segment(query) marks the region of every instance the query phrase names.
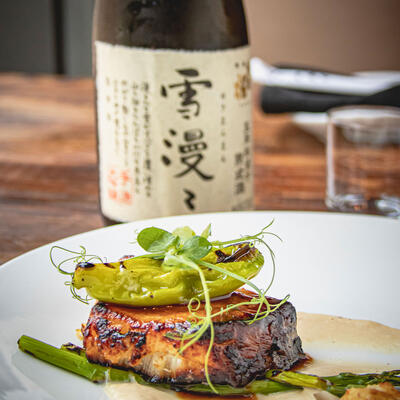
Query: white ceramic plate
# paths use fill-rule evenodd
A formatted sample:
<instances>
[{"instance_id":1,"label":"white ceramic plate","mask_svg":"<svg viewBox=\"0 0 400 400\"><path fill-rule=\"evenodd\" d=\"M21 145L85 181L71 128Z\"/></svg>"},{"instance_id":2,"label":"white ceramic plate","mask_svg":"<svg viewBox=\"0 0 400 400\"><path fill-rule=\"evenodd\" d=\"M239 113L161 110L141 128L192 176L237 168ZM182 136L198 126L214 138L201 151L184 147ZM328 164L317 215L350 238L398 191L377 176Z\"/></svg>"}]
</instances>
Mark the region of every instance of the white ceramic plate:
<instances>
[{"instance_id":1,"label":"white ceramic plate","mask_svg":"<svg viewBox=\"0 0 400 400\"><path fill-rule=\"evenodd\" d=\"M77 249L83 244L89 252L107 257L110 261L127 254L139 254L138 248L130 243L134 237L134 231L147 226L157 226L170 230L181 225L189 225L197 232L202 230L208 223L212 223L213 238L226 239L258 231L275 217L272 230L283 238L283 243L271 237L270 242L277 255L277 275L269 295L281 298L288 293L298 311L330 314L353 318L373 320L400 329L400 289L400 221L378 217L328 213L282 212L247 212L241 213L221 213L174 217L144 221L105 228L64 239L55 243L70 249ZM18 351L17 340L23 333L57 346L68 341L77 342L75 331L87 319L89 307L73 300L64 284L64 278L49 263L49 251L52 245L46 245L8 262L0 268L0 398L9 400L36 399L106 399L101 388L80 378L44 363ZM271 271L268 260L263 271L254 281L260 285L270 278ZM400 354L395 361L400 365Z\"/></svg>"}]
</instances>

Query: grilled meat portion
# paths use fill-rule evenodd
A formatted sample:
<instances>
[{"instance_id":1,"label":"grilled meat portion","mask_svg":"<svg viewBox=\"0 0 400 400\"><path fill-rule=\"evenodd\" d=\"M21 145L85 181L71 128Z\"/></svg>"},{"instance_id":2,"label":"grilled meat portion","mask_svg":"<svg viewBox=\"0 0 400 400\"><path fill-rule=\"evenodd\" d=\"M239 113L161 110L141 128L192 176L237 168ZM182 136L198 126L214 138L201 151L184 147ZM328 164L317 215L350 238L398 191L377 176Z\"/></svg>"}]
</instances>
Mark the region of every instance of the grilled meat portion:
<instances>
[{"instance_id":1,"label":"grilled meat portion","mask_svg":"<svg viewBox=\"0 0 400 400\"><path fill-rule=\"evenodd\" d=\"M174 384L184 384L205 382L204 365L205 357L209 344L209 332L203 335L200 340L180 354L180 342L166 336L168 332L181 332L190 328L190 314L186 305L177 305L142 308L133 308L113 304L97 303L92 309L87 324L83 329L84 345L88 359L93 362L115 367L134 370L152 382L168 382ZM214 320L215 338L208 366L211 381L216 384L228 384L235 387L244 386L270 369L288 369L306 357L302 350L301 343L296 330L296 313L292 304L287 302L263 319L251 324L245 323L255 315L257 307L253 305L240 307L222 314ZM240 290L223 299L214 300L212 304L214 312L228 305L250 300L254 293ZM271 304L277 303L276 299L268 298Z\"/></svg>"}]
</instances>

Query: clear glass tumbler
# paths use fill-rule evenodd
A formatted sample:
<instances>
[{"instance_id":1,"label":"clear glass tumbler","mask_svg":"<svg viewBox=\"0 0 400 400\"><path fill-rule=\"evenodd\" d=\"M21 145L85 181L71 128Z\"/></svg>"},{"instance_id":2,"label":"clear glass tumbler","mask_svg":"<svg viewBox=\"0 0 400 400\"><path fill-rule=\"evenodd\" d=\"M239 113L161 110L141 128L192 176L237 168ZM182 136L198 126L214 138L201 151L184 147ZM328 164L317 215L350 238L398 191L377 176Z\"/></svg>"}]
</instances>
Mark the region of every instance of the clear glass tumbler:
<instances>
[{"instance_id":1,"label":"clear glass tumbler","mask_svg":"<svg viewBox=\"0 0 400 400\"><path fill-rule=\"evenodd\" d=\"M400 108L371 106L350 106L331 109L328 113L327 152L327 183L326 204L329 208L340 211L374 214L396 217L400 217Z\"/></svg>"}]
</instances>

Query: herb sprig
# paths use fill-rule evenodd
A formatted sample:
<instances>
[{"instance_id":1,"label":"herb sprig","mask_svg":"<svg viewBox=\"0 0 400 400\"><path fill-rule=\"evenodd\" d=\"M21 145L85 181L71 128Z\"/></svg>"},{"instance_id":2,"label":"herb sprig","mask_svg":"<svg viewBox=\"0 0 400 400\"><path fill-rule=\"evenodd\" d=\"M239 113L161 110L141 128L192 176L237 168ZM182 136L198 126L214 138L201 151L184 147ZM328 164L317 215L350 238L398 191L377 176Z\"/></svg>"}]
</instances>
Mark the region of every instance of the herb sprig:
<instances>
[{"instance_id":1,"label":"herb sprig","mask_svg":"<svg viewBox=\"0 0 400 400\"><path fill-rule=\"evenodd\" d=\"M81 262L86 262L97 261L101 263L103 262L99 256L95 255L87 254L87 250L84 246L80 246L80 251L76 251L70 250L60 246L52 246L50 250L50 260L52 264L57 270L61 274L70 276L71 280L65 282L65 285L68 286L73 297L74 298L83 303L88 304L91 299L88 296L82 297L77 293L75 288L72 283L72 279L74 272L70 272L61 268L67 263L74 263L75 265ZM74 256L63 259L59 262L55 262L55 253L58 249L62 251L73 255Z\"/></svg>"}]
</instances>

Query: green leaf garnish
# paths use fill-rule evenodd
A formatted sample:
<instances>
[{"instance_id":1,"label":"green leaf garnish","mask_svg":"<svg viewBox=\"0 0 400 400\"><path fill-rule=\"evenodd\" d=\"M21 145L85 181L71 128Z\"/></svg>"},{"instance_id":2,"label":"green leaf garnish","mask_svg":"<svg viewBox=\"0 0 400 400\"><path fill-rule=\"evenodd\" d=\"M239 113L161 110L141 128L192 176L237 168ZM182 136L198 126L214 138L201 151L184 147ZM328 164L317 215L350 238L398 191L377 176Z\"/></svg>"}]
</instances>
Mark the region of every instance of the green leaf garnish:
<instances>
[{"instance_id":1,"label":"green leaf garnish","mask_svg":"<svg viewBox=\"0 0 400 400\"><path fill-rule=\"evenodd\" d=\"M185 241L183 246L179 253L183 256L187 257L192 260L199 260L207 255L211 251L212 247L209 241L205 238L201 236L192 236L191 238Z\"/></svg>"},{"instance_id":2,"label":"green leaf garnish","mask_svg":"<svg viewBox=\"0 0 400 400\"><path fill-rule=\"evenodd\" d=\"M139 232L137 239L138 244L145 250L151 253L161 252L167 250L176 243L178 237L162 229L154 227L146 228Z\"/></svg>"},{"instance_id":3,"label":"green leaf garnish","mask_svg":"<svg viewBox=\"0 0 400 400\"><path fill-rule=\"evenodd\" d=\"M211 234L211 224L208 224L208 225L203 231L200 236L204 237L204 238L208 239Z\"/></svg>"},{"instance_id":4,"label":"green leaf garnish","mask_svg":"<svg viewBox=\"0 0 400 400\"><path fill-rule=\"evenodd\" d=\"M179 227L173 230L172 234L178 237L179 239L179 244L177 245L181 246L189 239L194 236L195 236L195 233L190 227L186 226L182 226L184 227Z\"/></svg>"}]
</instances>

